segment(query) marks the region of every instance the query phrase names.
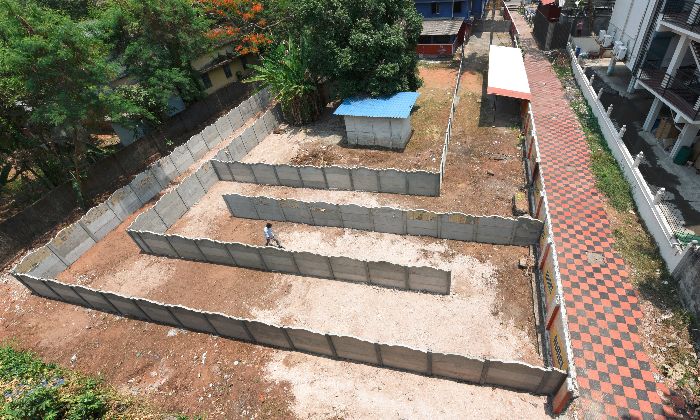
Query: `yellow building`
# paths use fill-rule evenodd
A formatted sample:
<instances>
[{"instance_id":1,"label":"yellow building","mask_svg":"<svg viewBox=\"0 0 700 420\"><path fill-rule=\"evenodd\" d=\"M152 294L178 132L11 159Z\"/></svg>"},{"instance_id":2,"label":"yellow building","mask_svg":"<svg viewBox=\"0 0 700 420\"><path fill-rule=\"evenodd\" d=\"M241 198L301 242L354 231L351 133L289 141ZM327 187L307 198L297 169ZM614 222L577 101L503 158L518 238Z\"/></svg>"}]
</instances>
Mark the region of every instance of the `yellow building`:
<instances>
[{"instance_id":1,"label":"yellow building","mask_svg":"<svg viewBox=\"0 0 700 420\"><path fill-rule=\"evenodd\" d=\"M233 46L229 44L201 56L191 62L192 67L200 73L202 81L204 85L206 94L210 94L231 83L239 81L251 73L248 65L257 63L257 57L250 54L241 56L235 50Z\"/></svg>"}]
</instances>

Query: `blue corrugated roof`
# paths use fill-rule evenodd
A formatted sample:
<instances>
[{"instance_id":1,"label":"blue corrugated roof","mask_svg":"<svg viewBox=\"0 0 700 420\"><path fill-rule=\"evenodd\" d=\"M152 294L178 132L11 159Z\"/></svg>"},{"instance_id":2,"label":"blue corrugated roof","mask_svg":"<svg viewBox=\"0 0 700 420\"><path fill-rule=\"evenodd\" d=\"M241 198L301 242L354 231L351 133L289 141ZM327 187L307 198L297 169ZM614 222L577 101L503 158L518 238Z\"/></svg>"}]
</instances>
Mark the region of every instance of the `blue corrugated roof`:
<instances>
[{"instance_id":1,"label":"blue corrugated roof","mask_svg":"<svg viewBox=\"0 0 700 420\"><path fill-rule=\"evenodd\" d=\"M407 118L419 95L417 92L401 92L389 97L377 98L349 98L344 100L334 113L335 115L365 117L388 118Z\"/></svg>"}]
</instances>

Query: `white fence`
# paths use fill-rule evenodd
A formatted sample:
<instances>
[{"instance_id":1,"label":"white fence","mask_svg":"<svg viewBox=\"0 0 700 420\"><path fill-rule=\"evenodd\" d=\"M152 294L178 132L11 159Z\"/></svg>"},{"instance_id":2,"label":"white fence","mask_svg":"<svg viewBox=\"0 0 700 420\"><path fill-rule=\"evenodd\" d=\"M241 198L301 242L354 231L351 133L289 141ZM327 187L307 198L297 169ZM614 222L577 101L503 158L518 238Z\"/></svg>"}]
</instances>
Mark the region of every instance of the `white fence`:
<instances>
[{"instance_id":1,"label":"white fence","mask_svg":"<svg viewBox=\"0 0 700 420\"><path fill-rule=\"evenodd\" d=\"M676 238L658 203L663 197L654 195L637 167L641 157L633 157L626 147L622 139L625 130L625 126L618 132L595 91L575 56L572 46L568 45L567 49L570 55L573 72L582 93L597 119L604 137L614 156L631 186L634 200L637 206L638 211L648 230L658 245L660 252L668 267L669 271L673 271L679 263L687 249L683 249L681 244Z\"/></svg>"}]
</instances>

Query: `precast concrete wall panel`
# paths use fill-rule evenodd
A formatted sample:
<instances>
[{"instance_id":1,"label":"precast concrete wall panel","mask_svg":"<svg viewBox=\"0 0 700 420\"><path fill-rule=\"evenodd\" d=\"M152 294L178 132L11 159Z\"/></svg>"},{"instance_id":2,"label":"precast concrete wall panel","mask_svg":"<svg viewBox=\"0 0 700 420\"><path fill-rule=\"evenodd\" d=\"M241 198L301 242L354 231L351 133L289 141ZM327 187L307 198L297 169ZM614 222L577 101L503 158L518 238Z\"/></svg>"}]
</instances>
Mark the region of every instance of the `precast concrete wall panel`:
<instances>
[{"instance_id":1,"label":"precast concrete wall panel","mask_svg":"<svg viewBox=\"0 0 700 420\"><path fill-rule=\"evenodd\" d=\"M265 125L267 132L270 133L274 131L278 126L279 124L274 115L271 111L267 111L264 115L263 117L263 121Z\"/></svg>"},{"instance_id":2,"label":"precast concrete wall panel","mask_svg":"<svg viewBox=\"0 0 700 420\"><path fill-rule=\"evenodd\" d=\"M225 244L212 240L200 238L201 239L196 239L197 245L200 250L204 255L206 261L213 263L231 266L236 265L226 248Z\"/></svg>"},{"instance_id":3,"label":"precast concrete wall panel","mask_svg":"<svg viewBox=\"0 0 700 420\"><path fill-rule=\"evenodd\" d=\"M184 144L177 147L171 152L170 156L172 161L175 165L179 173L181 174L185 173L188 169L195 161L186 144Z\"/></svg>"},{"instance_id":4,"label":"precast concrete wall panel","mask_svg":"<svg viewBox=\"0 0 700 420\"><path fill-rule=\"evenodd\" d=\"M136 176L129 185L142 203L146 203L160 193L161 189L160 185L151 171L147 169Z\"/></svg>"},{"instance_id":5,"label":"precast concrete wall panel","mask_svg":"<svg viewBox=\"0 0 700 420\"><path fill-rule=\"evenodd\" d=\"M106 201L107 205L112 209L117 217L122 221L126 220L132 214L142 206L142 204L138 197L128 185L115 191Z\"/></svg>"},{"instance_id":6,"label":"precast concrete wall panel","mask_svg":"<svg viewBox=\"0 0 700 420\"><path fill-rule=\"evenodd\" d=\"M16 272L24 274L27 274L38 277L54 277L67 268L67 265L60 259L45 245L31 252L21 260L21 261L15 268Z\"/></svg>"},{"instance_id":7,"label":"precast concrete wall panel","mask_svg":"<svg viewBox=\"0 0 700 420\"><path fill-rule=\"evenodd\" d=\"M352 204L340 205L338 206L345 228L371 231L374 230L373 218L370 208L360 206Z\"/></svg>"},{"instance_id":8,"label":"precast concrete wall panel","mask_svg":"<svg viewBox=\"0 0 700 420\"><path fill-rule=\"evenodd\" d=\"M415 290L441 294L449 294L451 285L451 272L447 271L439 270L429 267L409 267L409 287L411 290Z\"/></svg>"},{"instance_id":9,"label":"precast concrete wall panel","mask_svg":"<svg viewBox=\"0 0 700 420\"><path fill-rule=\"evenodd\" d=\"M253 341L253 337L249 336L244 326L243 321L232 318L219 314L206 313L207 318L220 335L235 339L247 341Z\"/></svg>"},{"instance_id":10,"label":"precast concrete wall panel","mask_svg":"<svg viewBox=\"0 0 700 420\"><path fill-rule=\"evenodd\" d=\"M510 244L514 225L514 221L495 216L485 216L478 219L478 228L476 241L478 242L498 244Z\"/></svg>"},{"instance_id":11,"label":"precast concrete wall panel","mask_svg":"<svg viewBox=\"0 0 700 420\"><path fill-rule=\"evenodd\" d=\"M319 278L336 278L331 268L328 257L306 252L299 252L294 254L294 259L300 274L303 276Z\"/></svg>"},{"instance_id":12,"label":"precast concrete wall panel","mask_svg":"<svg viewBox=\"0 0 700 420\"><path fill-rule=\"evenodd\" d=\"M548 370L546 372L542 382L541 381L540 387L537 393L544 394L553 394L561 387L562 383L566 380L567 376L565 372L559 371Z\"/></svg>"},{"instance_id":13,"label":"precast concrete wall panel","mask_svg":"<svg viewBox=\"0 0 700 420\"><path fill-rule=\"evenodd\" d=\"M386 262L368 262L370 283L394 288L405 289L407 288L406 283L408 279L408 275L406 267Z\"/></svg>"},{"instance_id":14,"label":"precast concrete wall panel","mask_svg":"<svg viewBox=\"0 0 700 420\"><path fill-rule=\"evenodd\" d=\"M146 253L151 254L153 253L146 243L141 237L140 232L127 229L127 233L138 247L141 251Z\"/></svg>"},{"instance_id":15,"label":"precast concrete wall panel","mask_svg":"<svg viewBox=\"0 0 700 420\"><path fill-rule=\"evenodd\" d=\"M258 140L258 144L261 142L267 137L268 133L264 123L262 119L258 118L253 125L253 129L255 133L255 135Z\"/></svg>"},{"instance_id":16,"label":"precast concrete wall panel","mask_svg":"<svg viewBox=\"0 0 700 420\"><path fill-rule=\"evenodd\" d=\"M149 320L149 319L143 310L130 299L110 292L102 292L103 295L119 312L125 316L143 320Z\"/></svg>"},{"instance_id":17,"label":"precast concrete wall panel","mask_svg":"<svg viewBox=\"0 0 700 420\"><path fill-rule=\"evenodd\" d=\"M260 163L255 163L250 165L254 175L257 183L261 184L274 185L279 185L278 179L275 171L274 166L268 164Z\"/></svg>"},{"instance_id":18,"label":"precast concrete wall panel","mask_svg":"<svg viewBox=\"0 0 700 420\"><path fill-rule=\"evenodd\" d=\"M281 185L291 187L302 187L303 185L299 172L297 167L288 165L276 165L275 167L280 186Z\"/></svg>"},{"instance_id":19,"label":"precast concrete wall panel","mask_svg":"<svg viewBox=\"0 0 700 420\"><path fill-rule=\"evenodd\" d=\"M367 342L353 337L339 336L329 335L339 358L373 364L379 364L377 353L374 343Z\"/></svg>"},{"instance_id":20,"label":"precast concrete wall panel","mask_svg":"<svg viewBox=\"0 0 700 420\"><path fill-rule=\"evenodd\" d=\"M240 135L233 139L227 148L233 161L237 161L245 157L248 152L246 151L246 147Z\"/></svg>"},{"instance_id":21,"label":"precast concrete wall panel","mask_svg":"<svg viewBox=\"0 0 700 420\"><path fill-rule=\"evenodd\" d=\"M152 208L145 212L140 214L129 227L129 230L145 231L149 231L159 233L165 232L168 228L155 210Z\"/></svg>"},{"instance_id":22,"label":"precast concrete wall panel","mask_svg":"<svg viewBox=\"0 0 700 420\"><path fill-rule=\"evenodd\" d=\"M351 174L353 185L356 191L378 192L380 191L380 187L378 174L376 170L365 168L351 168Z\"/></svg>"},{"instance_id":23,"label":"precast concrete wall panel","mask_svg":"<svg viewBox=\"0 0 700 420\"><path fill-rule=\"evenodd\" d=\"M343 222L337 205L319 202L308 203L308 205L315 225L320 226L343 227Z\"/></svg>"},{"instance_id":24,"label":"precast concrete wall panel","mask_svg":"<svg viewBox=\"0 0 700 420\"><path fill-rule=\"evenodd\" d=\"M61 297L48 286L45 281L31 277L19 274L15 276L27 286L36 294L44 297L56 300L61 300Z\"/></svg>"},{"instance_id":25,"label":"precast concrete wall panel","mask_svg":"<svg viewBox=\"0 0 700 420\"><path fill-rule=\"evenodd\" d=\"M239 104L237 108L238 108L241 114L243 121L246 121L252 117L254 113L252 109L251 110L250 100L248 99Z\"/></svg>"},{"instance_id":26,"label":"precast concrete wall panel","mask_svg":"<svg viewBox=\"0 0 700 420\"><path fill-rule=\"evenodd\" d=\"M474 241L476 238L476 218L472 216L456 213L441 214L441 237L445 239L450 239L464 241Z\"/></svg>"},{"instance_id":27,"label":"precast concrete wall panel","mask_svg":"<svg viewBox=\"0 0 700 420\"><path fill-rule=\"evenodd\" d=\"M248 268L263 270L267 270L259 251L259 248L247 246L243 244L233 243L227 243L226 245L237 266Z\"/></svg>"},{"instance_id":28,"label":"precast concrete wall panel","mask_svg":"<svg viewBox=\"0 0 700 420\"><path fill-rule=\"evenodd\" d=\"M255 321L246 321L246 326L255 339L256 342L278 347L290 349L290 346L284 331L279 327L270 325Z\"/></svg>"},{"instance_id":29,"label":"precast concrete wall panel","mask_svg":"<svg viewBox=\"0 0 700 420\"><path fill-rule=\"evenodd\" d=\"M247 152L249 152L258 145L258 140L256 137L253 127L248 127L243 131L241 135L241 139L244 145Z\"/></svg>"},{"instance_id":30,"label":"precast concrete wall panel","mask_svg":"<svg viewBox=\"0 0 700 420\"><path fill-rule=\"evenodd\" d=\"M543 223L539 220L523 217L518 217L514 236L512 241L514 245L518 245L527 246L536 243L542 232L543 228Z\"/></svg>"},{"instance_id":31,"label":"precast concrete wall panel","mask_svg":"<svg viewBox=\"0 0 700 420\"><path fill-rule=\"evenodd\" d=\"M231 124L234 131L239 129L239 128L243 126L244 121L241 115L240 111L238 107L237 107L233 109L227 114L230 124Z\"/></svg>"},{"instance_id":32,"label":"precast concrete wall panel","mask_svg":"<svg viewBox=\"0 0 700 420\"><path fill-rule=\"evenodd\" d=\"M103 238L121 223L119 219L107 204L104 202L92 208L80 219L80 224L89 232L91 237L98 241Z\"/></svg>"},{"instance_id":33,"label":"precast concrete wall panel","mask_svg":"<svg viewBox=\"0 0 700 420\"><path fill-rule=\"evenodd\" d=\"M212 160L211 162L212 164L218 179L222 181L232 181L234 180L232 175L228 168L228 164L218 160Z\"/></svg>"},{"instance_id":34,"label":"precast concrete wall panel","mask_svg":"<svg viewBox=\"0 0 700 420\"><path fill-rule=\"evenodd\" d=\"M197 177L193 174L186 178L176 189L177 192L188 209L198 202L205 194L205 192Z\"/></svg>"},{"instance_id":35,"label":"precast concrete wall panel","mask_svg":"<svg viewBox=\"0 0 700 420\"><path fill-rule=\"evenodd\" d=\"M391 169L378 171L380 187L380 192L387 193L404 194L408 194L408 189L406 173Z\"/></svg>"},{"instance_id":36,"label":"precast concrete wall panel","mask_svg":"<svg viewBox=\"0 0 700 420\"><path fill-rule=\"evenodd\" d=\"M215 125L213 124L206 127L201 133L207 146L210 150L217 146L222 140L220 135Z\"/></svg>"},{"instance_id":37,"label":"precast concrete wall panel","mask_svg":"<svg viewBox=\"0 0 700 420\"><path fill-rule=\"evenodd\" d=\"M173 247L180 258L195 261L206 261L205 257L199 249L194 239L186 238L175 235L168 235L167 238L171 245Z\"/></svg>"},{"instance_id":38,"label":"precast concrete wall panel","mask_svg":"<svg viewBox=\"0 0 700 420\"><path fill-rule=\"evenodd\" d=\"M401 235L406 234L406 224L404 211L397 209L386 207L379 208L374 208L372 211L374 223L374 230L378 232L387 233L399 234Z\"/></svg>"},{"instance_id":39,"label":"precast concrete wall panel","mask_svg":"<svg viewBox=\"0 0 700 420\"><path fill-rule=\"evenodd\" d=\"M103 312L112 313L119 313L103 295L97 291L93 290L77 285L73 287L76 292L95 309Z\"/></svg>"},{"instance_id":40,"label":"precast concrete wall panel","mask_svg":"<svg viewBox=\"0 0 700 420\"><path fill-rule=\"evenodd\" d=\"M335 166L323 167L328 185L328 189L335 190L345 190L349 191L353 190L352 181L349 168L337 167Z\"/></svg>"},{"instance_id":41,"label":"precast concrete wall panel","mask_svg":"<svg viewBox=\"0 0 700 420\"><path fill-rule=\"evenodd\" d=\"M428 373L428 358L425 352L401 346L381 344L379 346L383 365L395 368L422 373Z\"/></svg>"},{"instance_id":42,"label":"precast concrete wall panel","mask_svg":"<svg viewBox=\"0 0 700 420\"><path fill-rule=\"evenodd\" d=\"M328 257L334 274L337 279L347 280L350 281L367 283L369 280L366 262L345 257Z\"/></svg>"},{"instance_id":43,"label":"precast concrete wall panel","mask_svg":"<svg viewBox=\"0 0 700 420\"><path fill-rule=\"evenodd\" d=\"M313 167L309 166L299 167L299 173L302 180L303 186L306 188L323 189L327 189L327 186L322 168Z\"/></svg>"},{"instance_id":44,"label":"precast concrete wall panel","mask_svg":"<svg viewBox=\"0 0 700 420\"><path fill-rule=\"evenodd\" d=\"M161 197L153 208L153 209L158 215L167 228L169 228L187 212L188 208L178 193L174 189Z\"/></svg>"},{"instance_id":45,"label":"precast concrete wall panel","mask_svg":"<svg viewBox=\"0 0 700 420\"><path fill-rule=\"evenodd\" d=\"M152 321L163 324L173 326L180 327L181 325L177 319L172 314L167 307L142 299L135 299L134 302L138 305L141 310L143 310Z\"/></svg>"},{"instance_id":46,"label":"precast concrete wall panel","mask_svg":"<svg viewBox=\"0 0 700 420\"><path fill-rule=\"evenodd\" d=\"M406 233L410 235L428 236L435 237L439 237L438 230L439 216L435 213L422 210L413 210L411 211L406 211Z\"/></svg>"},{"instance_id":47,"label":"precast concrete wall panel","mask_svg":"<svg viewBox=\"0 0 700 420\"><path fill-rule=\"evenodd\" d=\"M261 220L265 220L284 221L285 217L282 210L280 205L280 201L272 198L266 197L257 197L252 199L258 216Z\"/></svg>"},{"instance_id":48,"label":"precast concrete wall panel","mask_svg":"<svg viewBox=\"0 0 700 420\"><path fill-rule=\"evenodd\" d=\"M177 318L183 327L195 331L202 331L214 334L216 334L216 332L209 323L203 313L179 306L172 306L170 309L171 313Z\"/></svg>"},{"instance_id":49,"label":"precast concrete wall panel","mask_svg":"<svg viewBox=\"0 0 700 420\"><path fill-rule=\"evenodd\" d=\"M215 172L214 167L211 161L206 161L208 162L203 163L195 173L195 177L196 176L205 192L206 192L219 180Z\"/></svg>"},{"instance_id":50,"label":"precast concrete wall panel","mask_svg":"<svg viewBox=\"0 0 700 420\"><path fill-rule=\"evenodd\" d=\"M166 237L162 235L149 232L138 232L142 239L146 244L154 255L164 256L174 258L179 258L179 256L174 249L170 244Z\"/></svg>"},{"instance_id":51,"label":"precast concrete wall panel","mask_svg":"<svg viewBox=\"0 0 700 420\"><path fill-rule=\"evenodd\" d=\"M216 128L222 140L224 140L231 136L234 130L226 114L217 119L215 123Z\"/></svg>"},{"instance_id":52,"label":"precast concrete wall panel","mask_svg":"<svg viewBox=\"0 0 700 420\"><path fill-rule=\"evenodd\" d=\"M227 194L222 196L227 205L231 213L234 217L252 219L262 219L258 214L255 204L252 198L235 194Z\"/></svg>"},{"instance_id":53,"label":"precast concrete wall panel","mask_svg":"<svg viewBox=\"0 0 700 420\"><path fill-rule=\"evenodd\" d=\"M153 163L150 167L151 172L152 172L162 189L167 187L179 174L175 166L169 156L166 156Z\"/></svg>"},{"instance_id":54,"label":"precast concrete wall panel","mask_svg":"<svg viewBox=\"0 0 700 420\"><path fill-rule=\"evenodd\" d=\"M96 243L89 235L87 231L78 223L74 223L60 231L47 245L65 264L69 265L76 261L79 257Z\"/></svg>"},{"instance_id":55,"label":"precast concrete wall panel","mask_svg":"<svg viewBox=\"0 0 700 420\"><path fill-rule=\"evenodd\" d=\"M234 162L229 164L229 168L235 181L237 182L250 183L256 183L256 181L252 169L250 165L238 162Z\"/></svg>"},{"instance_id":56,"label":"precast concrete wall panel","mask_svg":"<svg viewBox=\"0 0 700 420\"><path fill-rule=\"evenodd\" d=\"M432 371L433 375L479 384L484 365L484 360L472 359L460 355L436 353L432 353Z\"/></svg>"},{"instance_id":57,"label":"precast concrete wall panel","mask_svg":"<svg viewBox=\"0 0 700 420\"><path fill-rule=\"evenodd\" d=\"M208 148L201 133L200 133L191 137L185 144L191 155L195 161L197 161L205 156L204 155L208 152Z\"/></svg>"},{"instance_id":58,"label":"precast concrete wall panel","mask_svg":"<svg viewBox=\"0 0 700 420\"><path fill-rule=\"evenodd\" d=\"M89 303L85 302L69 285L54 281L50 280L45 280L46 284L55 292L60 296L60 300L69 303L82 306L88 306L89 308Z\"/></svg>"},{"instance_id":59,"label":"precast concrete wall panel","mask_svg":"<svg viewBox=\"0 0 700 420\"><path fill-rule=\"evenodd\" d=\"M488 369L485 380L486 384L502 386L525 390L533 393L537 391L546 371L540 369L515 363L511 363L496 361L490 361L488 365Z\"/></svg>"},{"instance_id":60,"label":"precast concrete wall panel","mask_svg":"<svg viewBox=\"0 0 700 420\"><path fill-rule=\"evenodd\" d=\"M333 357L334 355L327 338L325 335L301 329L285 328L285 330L290 338L296 350L309 352L311 353L320 354Z\"/></svg>"},{"instance_id":61,"label":"precast concrete wall panel","mask_svg":"<svg viewBox=\"0 0 700 420\"><path fill-rule=\"evenodd\" d=\"M300 223L313 225L313 219L309 208L307 204L295 200L285 199L280 201L280 206L287 221L295 223Z\"/></svg>"},{"instance_id":62,"label":"precast concrete wall panel","mask_svg":"<svg viewBox=\"0 0 700 420\"><path fill-rule=\"evenodd\" d=\"M266 267L268 271L287 273L298 274L299 272L296 266L292 252L286 251L271 247L261 247L259 250Z\"/></svg>"},{"instance_id":63,"label":"precast concrete wall panel","mask_svg":"<svg viewBox=\"0 0 700 420\"><path fill-rule=\"evenodd\" d=\"M406 175L408 182L408 194L412 195L431 196L439 196L440 188L440 176L436 173L418 171L416 172L407 172Z\"/></svg>"}]
</instances>

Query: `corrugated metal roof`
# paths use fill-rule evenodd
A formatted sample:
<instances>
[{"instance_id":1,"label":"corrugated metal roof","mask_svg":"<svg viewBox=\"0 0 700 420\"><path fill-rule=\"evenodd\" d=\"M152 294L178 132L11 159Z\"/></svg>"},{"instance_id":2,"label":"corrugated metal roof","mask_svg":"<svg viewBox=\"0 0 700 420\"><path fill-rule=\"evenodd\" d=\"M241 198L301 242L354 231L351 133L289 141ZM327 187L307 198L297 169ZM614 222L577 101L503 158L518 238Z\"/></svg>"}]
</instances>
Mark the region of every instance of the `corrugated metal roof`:
<instances>
[{"instance_id":1,"label":"corrugated metal roof","mask_svg":"<svg viewBox=\"0 0 700 420\"><path fill-rule=\"evenodd\" d=\"M346 98L334 113L335 115L364 117L387 118L408 118L413 107L419 95L417 92L401 92L389 97L377 98Z\"/></svg>"},{"instance_id":2,"label":"corrugated metal roof","mask_svg":"<svg viewBox=\"0 0 700 420\"><path fill-rule=\"evenodd\" d=\"M459 19L433 20L424 20L422 28L421 36L438 35L457 35L464 21L463 17Z\"/></svg>"}]
</instances>

